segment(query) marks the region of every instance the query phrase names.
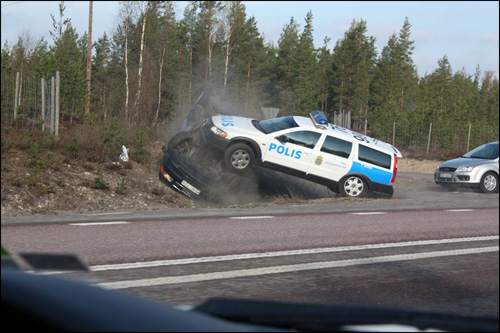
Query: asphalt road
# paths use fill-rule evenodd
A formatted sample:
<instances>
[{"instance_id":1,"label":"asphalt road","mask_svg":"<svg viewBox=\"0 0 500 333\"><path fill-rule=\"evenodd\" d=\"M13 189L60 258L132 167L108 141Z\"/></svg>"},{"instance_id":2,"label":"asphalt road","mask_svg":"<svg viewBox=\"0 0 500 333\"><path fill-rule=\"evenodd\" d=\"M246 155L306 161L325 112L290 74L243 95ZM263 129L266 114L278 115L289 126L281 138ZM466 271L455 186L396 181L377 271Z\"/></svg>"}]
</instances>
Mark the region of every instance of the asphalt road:
<instances>
[{"instance_id":1,"label":"asphalt road","mask_svg":"<svg viewBox=\"0 0 500 333\"><path fill-rule=\"evenodd\" d=\"M42 217L2 220L2 243L22 266L26 264L16 255L21 252L37 252L76 253L89 266L90 272L61 274L85 278L102 287L121 290L176 305L195 305L208 298L219 296L344 305L356 305L440 311L473 315L498 315L499 285L498 246L499 224L499 194L486 195L473 190L445 191L432 183L432 175L400 173L393 199L373 198L354 200L327 196L301 203L238 208L141 212L127 212L99 215Z\"/></svg>"}]
</instances>

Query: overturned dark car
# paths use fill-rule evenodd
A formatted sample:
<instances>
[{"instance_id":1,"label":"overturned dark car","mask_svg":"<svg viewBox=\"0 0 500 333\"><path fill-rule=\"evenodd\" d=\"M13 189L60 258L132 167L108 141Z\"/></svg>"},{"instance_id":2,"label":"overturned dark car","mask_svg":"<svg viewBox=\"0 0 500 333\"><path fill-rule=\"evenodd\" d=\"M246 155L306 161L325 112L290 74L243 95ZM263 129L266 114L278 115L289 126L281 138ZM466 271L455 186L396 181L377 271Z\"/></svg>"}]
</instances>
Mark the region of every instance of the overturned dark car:
<instances>
[{"instance_id":1,"label":"overturned dark car","mask_svg":"<svg viewBox=\"0 0 500 333\"><path fill-rule=\"evenodd\" d=\"M202 126L204 120L213 115L241 115L240 111L227 102L221 101L209 91L204 91L199 97L192 108L183 121L181 131L169 140L167 147L162 147L164 156L159 175L160 181L176 191L194 200L200 200L219 203L229 203L236 202L236 196L246 198L241 200L256 200L258 196L258 181L251 176L241 177L226 170L213 154L212 152L204 148L200 143L203 139L199 130Z\"/></svg>"}]
</instances>

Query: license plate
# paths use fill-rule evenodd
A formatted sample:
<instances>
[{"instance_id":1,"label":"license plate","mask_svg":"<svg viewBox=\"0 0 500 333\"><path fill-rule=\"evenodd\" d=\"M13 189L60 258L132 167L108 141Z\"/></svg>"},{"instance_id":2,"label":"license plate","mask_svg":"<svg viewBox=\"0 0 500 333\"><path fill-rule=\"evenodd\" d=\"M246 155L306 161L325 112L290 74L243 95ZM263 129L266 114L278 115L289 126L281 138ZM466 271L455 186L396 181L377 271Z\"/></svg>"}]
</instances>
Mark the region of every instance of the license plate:
<instances>
[{"instance_id":1,"label":"license plate","mask_svg":"<svg viewBox=\"0 0 500 333\"><path fill-rule=\"evenodd\" d=\"M441 172L440 177L445 178L452 178L452 174L448 173L442 173Z\"/></svg>"},{"instance_id":2,"label":"license plate","mask_svg":"<svg viewBox=\"0 0 500 333\"><path fill-rule=\"evenodd\" d=\"M197 195L199 195L201 191L196 188L184 180L181 183L183 186L187 188L191 191Z\"/></svg>"}]
</instances>

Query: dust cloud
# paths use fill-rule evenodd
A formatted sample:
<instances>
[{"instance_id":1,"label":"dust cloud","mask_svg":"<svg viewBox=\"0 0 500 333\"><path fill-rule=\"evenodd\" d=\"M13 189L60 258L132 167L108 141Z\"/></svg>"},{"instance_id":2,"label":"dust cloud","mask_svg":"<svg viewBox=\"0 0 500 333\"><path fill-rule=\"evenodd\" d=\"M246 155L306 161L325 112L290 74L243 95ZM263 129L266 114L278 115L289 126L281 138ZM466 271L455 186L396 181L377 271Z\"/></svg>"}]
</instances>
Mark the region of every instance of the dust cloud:
<instances>
[{"instance_id":1,"label":"dust cloud","mask_svg":"<svg viewBox=\"0 0 500 333\"><path fill-rule=\"evenodd\" d=\"M184 156L184 162L192 168L188 172L204 180L210 191L210 195L204 199L214 204L226 205L294 199L315 199L335 196L335 194L324 186L255 165L250 172L241 175L237 175L227 171L223 164L220 156L216 156L203 148L203 142L196 142L189 148L189 152L183 152L189 156ZM178 132L187 131L195 131L200 128L204 119L219 114L249 117L255 119L263 119L263 114L259 114L255 109L249 109L244 113L227 102L220 99L210 91L206 90L200 94L193 106L189 111L180 112L165 130L166 142L170 141ZM201 136L197 135L196 139L201 141Z\"/></svg>"}]
</instances>

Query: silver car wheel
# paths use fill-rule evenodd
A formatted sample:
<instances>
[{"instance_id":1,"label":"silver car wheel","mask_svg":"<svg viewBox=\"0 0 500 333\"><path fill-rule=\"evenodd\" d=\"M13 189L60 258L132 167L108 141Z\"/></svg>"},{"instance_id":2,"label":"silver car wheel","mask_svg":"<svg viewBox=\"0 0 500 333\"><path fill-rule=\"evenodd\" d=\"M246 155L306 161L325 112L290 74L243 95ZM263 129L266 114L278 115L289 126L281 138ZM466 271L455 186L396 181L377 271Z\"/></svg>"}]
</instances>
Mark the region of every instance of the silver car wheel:
<instances>
[{"instance_id":1,"label":"silver car wheel","mask_svg":"<svg viewBox=\"0 0 500 333\"><path fill-rule=\"evenodd\" d=\"M485 189L490 192L494 190L497 186L497 181L495 177L491 174L490 174L485 177L483 182L484 186Z\"/></svg>"},{"instance_id":2,"label":"silver car wheel","mask_svg":"<svg viewBox=\"0 0 500 333\"><path fill-rule=\"evenodd\" d=\"M246 151L242 150L236 150L231 156L231 164L234 168L239 169L244 169L249 165L250 161L250 157L248 153Z\"/></svg>"},{"instance_id":3,"label":"silver car wheel","mask_svg":"<svg viewBox=\"0 0 500 333\"><path fill-rule=\"evenodd\" d=\"M363 192L364 188L364 183L360 178L356 177L349 177L344 184L344 190L347 195L352 197L356 197L360 195Z\"/></svg>"}]
</instances>

